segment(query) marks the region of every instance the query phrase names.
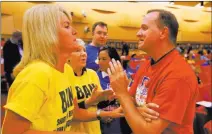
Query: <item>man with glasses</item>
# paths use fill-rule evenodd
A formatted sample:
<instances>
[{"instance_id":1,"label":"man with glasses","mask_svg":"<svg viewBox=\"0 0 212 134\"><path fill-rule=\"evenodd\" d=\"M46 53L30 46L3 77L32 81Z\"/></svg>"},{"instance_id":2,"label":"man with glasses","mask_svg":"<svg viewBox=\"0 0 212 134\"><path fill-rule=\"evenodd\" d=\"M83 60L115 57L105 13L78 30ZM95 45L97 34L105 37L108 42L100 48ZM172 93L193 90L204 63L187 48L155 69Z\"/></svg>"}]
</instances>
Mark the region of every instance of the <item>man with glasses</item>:
<instances>
[{"instance_id":1,"label":"man with glasses","mask_svg":"<svg viewBox=\"0 0 212 134\"><path fill-rule=\"evenodd\" d=\"M106 23L102 22L96 22L92 27L92 33L93 39L92 37L92 42L86 46L86 51L88 56L86 64L87 68L93 69L93 70L97 71L99 69L98 60L98 54L100 47L105 46L106 44L107 39L108 35L108 28Z\"/></svg>"}]
</instances>

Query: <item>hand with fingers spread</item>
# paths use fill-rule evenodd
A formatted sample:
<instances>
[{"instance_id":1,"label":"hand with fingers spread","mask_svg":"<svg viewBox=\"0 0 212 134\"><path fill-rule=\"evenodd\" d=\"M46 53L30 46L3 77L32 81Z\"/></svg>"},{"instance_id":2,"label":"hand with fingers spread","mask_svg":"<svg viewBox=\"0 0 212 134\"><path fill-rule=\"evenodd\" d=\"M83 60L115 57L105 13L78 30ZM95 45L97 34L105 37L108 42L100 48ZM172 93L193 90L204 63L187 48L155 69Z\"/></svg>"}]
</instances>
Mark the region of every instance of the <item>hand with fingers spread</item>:
<instances>
[{"instance_id":1,"label":"hand with fingers spread","mask_svg":"<svg viewBox=\"0 0 212 134\"><path fill-rule=\"evenodd\" d=\"M110 80L110 83L113 90L116 94L118 96L120 96L121 94L125 94L127 93L128 95L127 87L128 89L129 81L126 74L123 69L121 63L118 61L114 61L116 60L112 59L112 62L109 63L110 67L109 69L108 67L108 72Z\"/></svg>"},{"instance_id":2,"label":"hand with fingers spread","mask_svg":"<svg viewBox=\"0 0 212 134\"><path fill-rule=\"evenodd\" d=\"M103 90L105 91L101 90L98 90L98 86L96 85L92 92L91 96L85 101L86 107L88 107L92 105L95 105L100 102L106 100L110 100L110 101L114 99L115 99L115 95L113 91L111 90Z\"/></svg>"},{"instance_id":3,"label":"hand with fingers spread","mask_svg":"<svg viewBox=\"0 0 212 134\"><path fill-rule=\"evenodd\" d=\"M141 107L137 107L137 108L141 114L144 119L148 122L152 122L150 121L154 120L158 119L159 115L160 114L153 109L156 109L160 107L156 104L154 103L147 103L149 104L145 104L145 105Z\"/></svg>"}]
</instances>

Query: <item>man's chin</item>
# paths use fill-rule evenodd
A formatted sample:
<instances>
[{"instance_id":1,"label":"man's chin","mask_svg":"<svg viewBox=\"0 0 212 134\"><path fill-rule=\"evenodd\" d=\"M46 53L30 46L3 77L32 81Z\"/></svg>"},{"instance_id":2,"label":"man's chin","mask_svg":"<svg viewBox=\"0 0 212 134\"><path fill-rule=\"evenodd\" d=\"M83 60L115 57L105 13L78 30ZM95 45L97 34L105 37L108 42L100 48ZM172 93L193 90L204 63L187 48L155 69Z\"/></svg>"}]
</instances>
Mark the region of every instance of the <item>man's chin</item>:
<instances>
[{"instance_id":1,"label":"man's chin","mask_svg":"<svg viewBox=\"0 0 212 134\"><path fill-rule=\"evenodd\" d=\"M105 43L98 43L97 46L105 46L107 44Z\"/></svg>"},{"instance_id":2,"label":"man's chin","mask_svg":"<svg viewBox=\"0 0 212 134\"><path fill-rule=\"evenodd\" d=\"M146 52L146 48L145 45L141 44L143 45L139 45L138 48L138 49L143 51Z\"/></svg>"},{"instance_id":3,"label":"man's chin","mask_svg":"<svg viewBox=\"0 0 212 134\"><path fill-rule=\"evenodd\" d=\"M138 49L142 50L143 48L144 50L144 44L139 44L138 47Z\"/></svg>"},{"instance_id":4,"label":"man's chin","mask_svg":"<svg viewBox=\"0 0 212 134\"><path fill-rule=\"evenodd\" d=\"M106 42L102 43L99 44L103 45L106 45Z\"/></svg>"}]
</instances>

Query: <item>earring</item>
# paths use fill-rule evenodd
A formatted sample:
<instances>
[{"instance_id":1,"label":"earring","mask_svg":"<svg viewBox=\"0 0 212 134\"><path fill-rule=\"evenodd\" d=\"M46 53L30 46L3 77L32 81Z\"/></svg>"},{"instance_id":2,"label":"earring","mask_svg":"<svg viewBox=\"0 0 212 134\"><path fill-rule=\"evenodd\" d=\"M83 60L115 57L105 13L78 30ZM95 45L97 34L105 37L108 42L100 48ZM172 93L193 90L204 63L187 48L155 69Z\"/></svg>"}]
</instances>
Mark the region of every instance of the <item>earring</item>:
<instances>
[{"instance_id":1,"label":"earring","mask_svg":"<svg viewBox=\"0 0 212 134\"><path fill-rule=\"evenodd\" d=\"M69 59L68 58L67 63L70 63L72 61Z\"/></svg>"}]
</instances>

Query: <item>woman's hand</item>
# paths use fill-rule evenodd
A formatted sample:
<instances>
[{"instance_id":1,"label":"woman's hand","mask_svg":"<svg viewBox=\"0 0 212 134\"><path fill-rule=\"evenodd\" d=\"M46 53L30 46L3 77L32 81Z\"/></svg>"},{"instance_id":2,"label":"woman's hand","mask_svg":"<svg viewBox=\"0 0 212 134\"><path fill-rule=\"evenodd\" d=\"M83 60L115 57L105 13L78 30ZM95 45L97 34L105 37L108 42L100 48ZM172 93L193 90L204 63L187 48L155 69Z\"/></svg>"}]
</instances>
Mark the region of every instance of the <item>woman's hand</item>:
<instances>
[{"instance_id":1,"label":"woman's hand","mask_svg":"<svg viewBox=\"0 0 212 134\"><path fill-rule=\"evenodd\" d=\"M113 90L109 89L105 89L107 90L100 91L102 92L101 95L102 97L99 98L100 101L99 102L107 100L112 101L117 98L116 97L116 96Z\"/></svg>"},{"instance_id":2,"label":"woman's hand","mask_svg":"<svg viewBox=\"0 0 212 134\"><path fill-rule=\"evenodd\" d=\"M113 91L111 90L98 90L98 89L97 85L93 90L91 95L85 102L86 107L87 107L94 105L98 105L96 104L102 101L107 100L111 101L115 99L115 95Z\"/></svg>"},{"instance_id":3,"label":"woman's hand","mask_svg":"<svg viewBox=\"0 0 212 134\"><path fill-rule=\"evenodd\" d=\"M115 109L112 111L110 111L109 117L113 118L117 118L125 116L124 115L123 111L121 107L120 107L116 109Z\"/></svg>"},{"instance_id":4,"label":"woman's hand","mask_svg":"<svg viewBox=\"0 0 212 134\"><path fill-rule=\"evenodd\" d=\"M141 107L137 107L137 108L141 114L144 119L148 122L151 122L153 120L158 119L159 115L160 114L152 109L160 108L159 107L157 104L153 103L147 103L149 104L145 104L145 105Z\"/></svg>"},{"instance_id":5,"label":"woman's hand","mask_svg":"<svg viewBox=\"0 0 212 134\"><path fill-rule=\"evenodd\" d=\"M105 108L102 110L107 111L113 111L123 114L123 111L121 106L117 107L109 106ZM102 118L101 121L104 123L109 123L113 121L113 118L109 117L104 117L106 118Z\"/></svg>"}]
</instances>

